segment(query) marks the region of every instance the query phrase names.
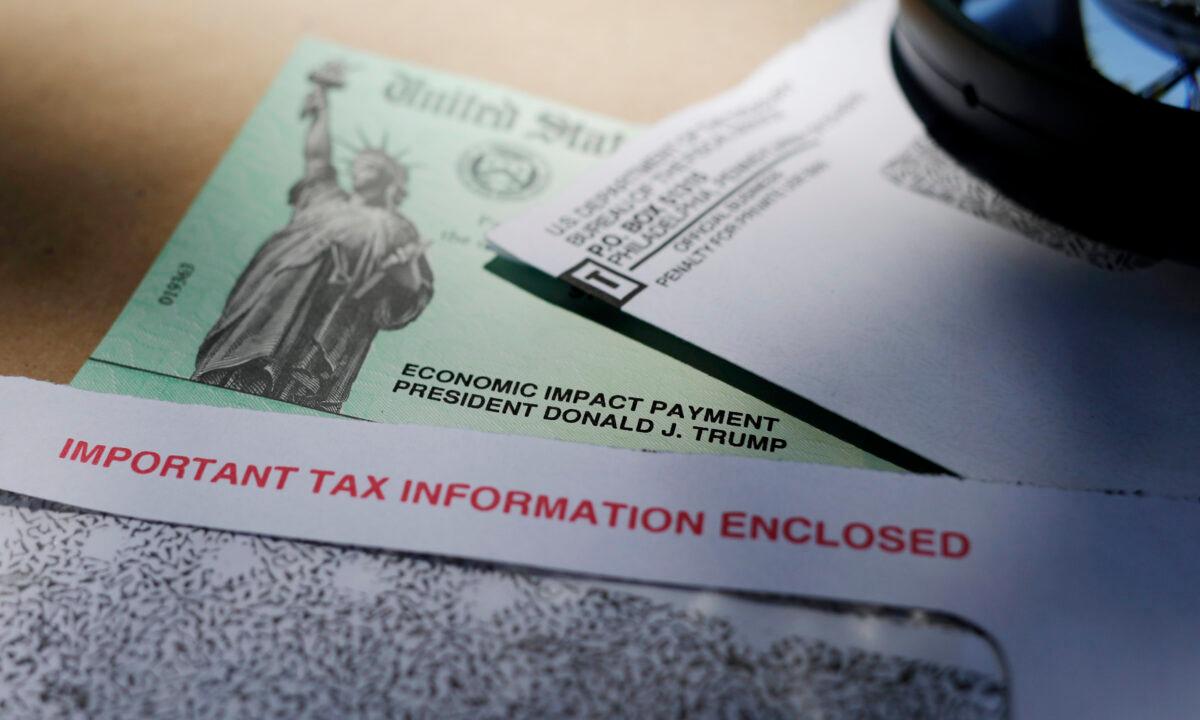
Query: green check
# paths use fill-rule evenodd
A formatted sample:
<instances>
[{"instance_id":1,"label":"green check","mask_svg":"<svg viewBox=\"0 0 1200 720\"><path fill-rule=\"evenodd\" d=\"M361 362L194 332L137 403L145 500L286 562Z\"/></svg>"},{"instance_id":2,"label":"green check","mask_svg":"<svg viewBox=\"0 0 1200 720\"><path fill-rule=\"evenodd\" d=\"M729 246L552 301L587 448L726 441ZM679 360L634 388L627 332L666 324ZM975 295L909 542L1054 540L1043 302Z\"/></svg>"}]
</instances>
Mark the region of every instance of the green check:
<instances>
[{"instance_id":1,"label":"green check","mask_svg":"<svg viewBox=\"0 0 1200 720\"><path fill-rule=\"evenodd\" d=\"M108 334L72 383L82 388L168 400L523 434L630 448L743 455L871 467L891 465L669 355L562 306L593 301L568 295L564 285L536 293L510 280L537 273L498 258L483 245L485 230L556 191L635 132L630 125L503 88L310 40L299 46L256 109Z\"/></svg>"}]
</instances>

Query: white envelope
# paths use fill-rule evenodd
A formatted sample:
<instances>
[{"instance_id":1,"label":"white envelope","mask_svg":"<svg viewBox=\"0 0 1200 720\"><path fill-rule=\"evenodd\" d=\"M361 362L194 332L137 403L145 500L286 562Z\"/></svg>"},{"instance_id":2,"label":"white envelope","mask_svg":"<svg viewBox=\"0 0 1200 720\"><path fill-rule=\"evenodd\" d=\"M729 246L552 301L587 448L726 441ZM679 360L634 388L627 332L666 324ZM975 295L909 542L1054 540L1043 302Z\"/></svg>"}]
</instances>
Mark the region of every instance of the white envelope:
<instances>
[{"instance_id":1,"label":"white envelope","mask_svg":"<svg viewBox=\"0 0 1200 720\"><path fill-rule=\"evenodd\" d=\"M958 666L1003 679L1013 718L1195 718L1200 707L1200 618L1194 609L1200 593L1200 506L1189 500L1133 497L742 458L649 453L447 428L390 425L165 403L0 377L0 403L21 411L0 414L0 488L110 513L197 526L490 561L681 586L792 595L950 618L985 641L965 642L963 632L912 634L912 651ZM866 621L834 624L859 636L856 645L902 651L906 635ZM786 632L788 616L760 607L762 636ZM892 640L872 641L871 632L887 632ZM68 566L54 580L65 583L72 575Z\"/></svg>"},{"instance_id":2,"label":"white envelope","mask_svg":"<svg viewBox=\"0 0 1200 720\"><path fill-rule=\"evenodd\" d=\"M928 140L895 81L887 51L894 3L870 0L841 13L729 92L667 118L565 192L488 234L498 248L964 475L977 478L1189 496L1200 496L1200 271L1113 250L1034 217L961 169Z\"/></svg>"}]
</instances>

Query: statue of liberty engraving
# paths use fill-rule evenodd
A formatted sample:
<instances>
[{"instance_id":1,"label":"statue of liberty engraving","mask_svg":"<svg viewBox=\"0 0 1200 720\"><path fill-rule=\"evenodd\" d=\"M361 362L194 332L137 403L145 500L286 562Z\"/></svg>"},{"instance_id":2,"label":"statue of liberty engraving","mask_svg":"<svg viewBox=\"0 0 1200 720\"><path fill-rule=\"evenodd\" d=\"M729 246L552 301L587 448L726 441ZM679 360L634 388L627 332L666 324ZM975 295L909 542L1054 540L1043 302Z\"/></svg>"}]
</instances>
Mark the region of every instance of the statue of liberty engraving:
<instances>
[{"instance_id":1,"label":"statue of liberty engraving","mask_svg":"<svg viewBox=\"0 0 1200 720\"><path fill-rule=\"evenodd\" d=\"M408 170L382 146L358 148L350 166L352 193L341 188L333 161L328 100L330 90L344 86L345 67L333 61L308 76L314 86L302 107L301 118L311 121L304 148L305 174L290 190L291 219L286 226L265 241L236 282L220 316L199 347L193 380L331 412L339 412L378 331L399 329L416 320L432 298L432 272L424 253L426 247L413 224L396 210L406 195Z\"/></svg>"}]
</instances>

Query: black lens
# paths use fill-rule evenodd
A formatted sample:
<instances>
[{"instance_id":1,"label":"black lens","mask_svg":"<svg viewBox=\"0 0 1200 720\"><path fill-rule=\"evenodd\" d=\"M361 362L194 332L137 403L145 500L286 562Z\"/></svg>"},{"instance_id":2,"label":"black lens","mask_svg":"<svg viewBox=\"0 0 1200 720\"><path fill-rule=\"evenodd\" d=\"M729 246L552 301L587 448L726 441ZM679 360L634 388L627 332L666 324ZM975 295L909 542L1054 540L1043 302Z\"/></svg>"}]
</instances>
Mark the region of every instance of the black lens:
<instances>
[{"instance_id":1,"label":"black lens","mask_svg":"<svg viewBox=\"0 0 1200 720\"><path fill-rule=\"evenodd\" d=\"M962 0L960 7L964 15L1006 43L1063 69L1093 72L1136 95L1180 108L1200 111L1200 0Z\"/></svg>"}]
</instances>

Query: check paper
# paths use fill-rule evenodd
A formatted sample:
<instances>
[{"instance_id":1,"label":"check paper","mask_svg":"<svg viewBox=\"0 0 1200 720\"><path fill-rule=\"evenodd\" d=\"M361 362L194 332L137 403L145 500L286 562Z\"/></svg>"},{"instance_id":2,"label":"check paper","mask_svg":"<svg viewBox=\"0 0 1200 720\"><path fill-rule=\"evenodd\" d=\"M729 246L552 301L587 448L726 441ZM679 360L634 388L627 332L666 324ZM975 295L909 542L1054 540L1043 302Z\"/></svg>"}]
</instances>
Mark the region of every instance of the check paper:
<instances>
[{"instance_id":1,"label":"check paper","mask_svg":"<svg viewBox=\"0 0 1200 720\"><path fill-rule=\"evenodd\" d=\"M646 453L460 430L389 426L115 397L12 378L0 380L0 400L16 411L0 417L0 484L4 489L92 509L181 524L486 560L634 580L813 597L926 610L957 617L993 639L1010 666L1012 710L1017 717L1130 717L1152 708L1157 717L1188 717L1200 703L1194 677L1200 667L1194 599L1200 591L1200 561L1191 550L1200 525L1200 508L1188 501L1128 497L735 458Z\"/></svg>"},{"instance_id":2,"label":"check paper","mask_svg":"<svg viewBox=\"0 0 1200 720\"><path fill-rule=\"evenodd\" d=\"M1200 424L1200 271L1102 246L1029 214L966 172L929 141L897 85L888 58L888 35L896 6L883 0L859 2L771 60L745 82L715 99L684 110L641 134L571 187L488 233L502 250L957 472L975 478L1200 496L1195 476Z\"/></svg>"},{"instance_id":3,"label":"check paper","mask_svg":"<svg viewBox=\"0 0 1200 720\"><path fill-rule=\"evenodd\" d=\"M662 352L571 311L598 304L520 264L500 261L485 246L483 230L562 188L580 172L616 150L636 127L508 88L308 39L293 53L114 324L71 384L89 389L185 402L506 432L641 449L746 455L888 469L894 466L775 407Z\"/></svg>"}]
</instances>

